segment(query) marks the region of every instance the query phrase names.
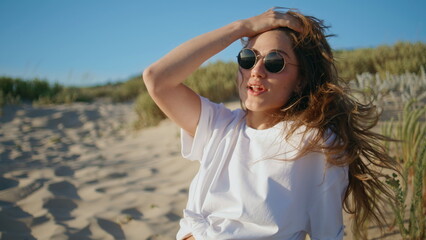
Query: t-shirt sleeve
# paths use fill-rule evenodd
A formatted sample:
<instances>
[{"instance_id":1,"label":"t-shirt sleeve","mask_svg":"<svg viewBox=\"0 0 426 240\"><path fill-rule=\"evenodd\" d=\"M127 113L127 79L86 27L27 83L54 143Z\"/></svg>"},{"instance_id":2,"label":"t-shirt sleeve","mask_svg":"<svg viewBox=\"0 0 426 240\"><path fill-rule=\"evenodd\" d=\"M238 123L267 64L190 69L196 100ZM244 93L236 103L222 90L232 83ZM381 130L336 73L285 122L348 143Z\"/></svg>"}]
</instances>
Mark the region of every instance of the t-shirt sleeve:
<instances>
[{"instance_id":1,"label":"t-shirt sleeve","mask_svg":"<svg viewBox=\"0 0 426 240\"><path fill-rule=\"evenodd\" d=\"M342 167L335 166L328 168L322 177L322 182L314 188L308 211L310 226L309 234L312 240L336 239L343 239L344 233L344 229L342 211L342 204L348 181L347 175L348 171L347 167Z\"/></svg>"},{"instance_id":2,"label":"t-shirt sleeve","mask_svg":"<svg viewBox=\"0 0 426 240\"><path fill-rule=\"evenodd\" d=\"M233 116L232 112L228 109L222 104L214 103L205 98L200 96L201 102L201 112L199 121L196 130L194 138L185 131L186 130L181 129L181 148L182 156L187 159L192 160L197 160L201 162L205 147L208 143L217 129L223 129L227 122L231 120Z\"/></svg>"}]
</instances>

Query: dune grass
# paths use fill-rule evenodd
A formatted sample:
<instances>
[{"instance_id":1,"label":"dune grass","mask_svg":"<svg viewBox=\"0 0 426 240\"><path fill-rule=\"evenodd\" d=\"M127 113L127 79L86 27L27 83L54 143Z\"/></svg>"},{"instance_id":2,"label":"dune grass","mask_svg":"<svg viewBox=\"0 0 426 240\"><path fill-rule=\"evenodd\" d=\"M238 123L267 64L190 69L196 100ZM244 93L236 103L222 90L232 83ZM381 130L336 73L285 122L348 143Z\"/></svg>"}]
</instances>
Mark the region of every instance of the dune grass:
<instances>
[{"instance_id":1,"label":"dune grass","mask_svg":"<svg viewBox=\"0 0 426 240\"><path fill-rule=\"evenodd\" d=\"M383 134L398 140L394 142L388 142L387 145L388 152L402 164L402 175L399 176L395 173L388 177L386 182L392 189L397 197L397 202L390 202L395 218L395 223L398 227L401 235L403 239L424 239L426 236L426 220L425 215L426 205L426 180L424 177L426 174L426 124L425 120L426 114L426 106L423 104L416 104L416 101L405 102L404 109L400 114L397 120L393 120L383 126L382 130Z\"/></svg>"},{"instance_id":2,"label":"dune grass","mask_svg":"<svg viewBox=\"0 0 426 240\"><path fill-rule=\"evenodd\" d=\"M18 78L4 77L0 77L0 106L7 104L18 104L22 101L30 102L36 105L56 104L60 104L78 102L89 102L99 98L108 98L115 102L133 101L138 95L146 90L146 89L140 77L134 77L125 82L119 83L110 83L102 86L84 87L65 87L57 83L52 84L45 80L38 79L26 80Z\"/></svg>"},{"instance_id":3,"label":"dune grass","mask_svg":"<svg viewBox=\"0 0 426 240\"><path fill-rule=\"evenodd\" d=\"M359 73L370 73L374 74L378 73L383 79L386 74L399 75L409 72L418 72L421 67L426 67L426 44L422 42L411 43L407 42L399 42L393 45L384 45L373 48L362 48L351 50L338 50L334 52L335 57L340 76L345 80L349 81L355 78Z\"/></svg>"}]
</instances>

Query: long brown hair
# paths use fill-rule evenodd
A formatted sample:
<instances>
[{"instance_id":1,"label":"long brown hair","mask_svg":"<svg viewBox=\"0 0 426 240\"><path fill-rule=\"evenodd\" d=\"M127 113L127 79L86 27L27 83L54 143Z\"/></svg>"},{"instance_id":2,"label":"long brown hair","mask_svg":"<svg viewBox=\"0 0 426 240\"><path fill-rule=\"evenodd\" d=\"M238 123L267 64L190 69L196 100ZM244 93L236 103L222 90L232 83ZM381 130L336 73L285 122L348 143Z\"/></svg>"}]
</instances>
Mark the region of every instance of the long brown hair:
<instances>
[{"instance_id":1,"label":"long brown hair","mask_svg":"<svg viewBox=\"0 0 426 240\"><path fill-rule=\"evenodd\" d=\"M304 15L295 11L287 11L293 16L300 20L304 30L299 33L287 28L276 29L285 32L292 40L293 48L299 63L299 73L302 84L302 90L292 96L276 117L281 121L294 120L289 136L302 126L306 126L306 131L315 130L315 135L307 146L301 152L300 156L313 151L325 152L328 164L343 166L349 166L349 185L345 194L343 209L354 216L353 231L358 237L366 238L365 233L361 231L369 218L383 228L386 222L383 206L387 200L396 199L392 192L383 181L385 175L381 170L389 169L399 172L398 163L386 153L382 141L392 140L375 132L371 129L377 124L380 115L375 106L371 102L363 103L352 96L349 87L339 78L336 68L332 50L327 41L328 36L324 33L328 28L322 21L314 17ZM330 130L337 136L331 140L331 144L324 145L324 138Z\"/></svg>"}]
</instances>

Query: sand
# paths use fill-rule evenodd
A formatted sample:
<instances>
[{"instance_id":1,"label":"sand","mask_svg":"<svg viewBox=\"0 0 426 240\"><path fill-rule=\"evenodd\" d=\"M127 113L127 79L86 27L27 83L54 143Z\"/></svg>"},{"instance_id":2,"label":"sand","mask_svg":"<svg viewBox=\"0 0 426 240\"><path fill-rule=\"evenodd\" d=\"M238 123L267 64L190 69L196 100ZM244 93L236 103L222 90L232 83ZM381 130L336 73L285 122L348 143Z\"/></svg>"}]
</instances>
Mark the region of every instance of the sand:
<instances>
[{"instance_id":1,"label":"sand","mask_svg":"<svg viewBox=\"0 0 426 240\"><path fill-rule=\"evenodd\" d=\"M113 104L106 101L98 101L93 103L76 103L69 105L61 105L38 107L25 104L4 107L3 115L0 119L0 239L161 239L175 239L179 221L186 203L189 184L198 167L197 163L183 159L180 153L179 128L169 120L164 120L159 126L137 131L133 130L132 124L136 117L133 111L132 103ZM369 232L370 239L400 239L396 231L388 229L382 238L376 227L370 227ZM351 217L345 214L345 224L349 226ZM345 239L352 239L348 226ZM232 102L232 107L238 105Z\"/></svg>"}]
</instances>

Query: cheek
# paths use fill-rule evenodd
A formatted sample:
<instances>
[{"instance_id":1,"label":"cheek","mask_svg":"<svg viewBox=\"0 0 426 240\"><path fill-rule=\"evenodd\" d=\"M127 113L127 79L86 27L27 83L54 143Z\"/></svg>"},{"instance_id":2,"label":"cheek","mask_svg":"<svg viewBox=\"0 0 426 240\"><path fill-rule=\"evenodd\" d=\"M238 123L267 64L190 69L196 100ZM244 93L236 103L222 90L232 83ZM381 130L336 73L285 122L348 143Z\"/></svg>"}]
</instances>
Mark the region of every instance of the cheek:
<instances>
[{"instance_id":1,"label":"cheek","mask_svg":"<svg viewBox=\"0 0 426 240\"><path fill-rule=\"evenodd\" d=\"M277 100L282 102L286 103L291 96L296 92L299 84L299 81L295 79L294 80L286 81L281 81L277 84L275 88L274 95L276 96Z\"/></svg>"}]
</instances>

